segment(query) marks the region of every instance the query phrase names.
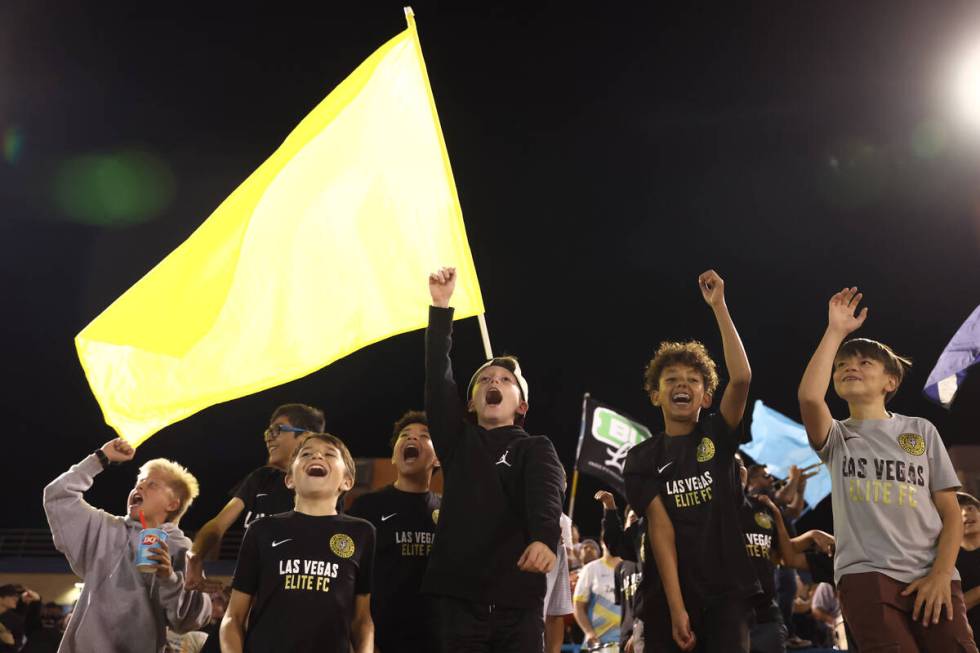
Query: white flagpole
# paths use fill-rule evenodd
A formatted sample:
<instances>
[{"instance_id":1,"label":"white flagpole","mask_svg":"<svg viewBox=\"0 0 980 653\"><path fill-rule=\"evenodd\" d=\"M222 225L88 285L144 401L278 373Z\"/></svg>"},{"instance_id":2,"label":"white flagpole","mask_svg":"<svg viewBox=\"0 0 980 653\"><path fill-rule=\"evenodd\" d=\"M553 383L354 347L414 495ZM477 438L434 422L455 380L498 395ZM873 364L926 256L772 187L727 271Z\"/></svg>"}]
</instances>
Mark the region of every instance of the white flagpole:
<instances>
[{"instance_id":1,"label":"white flagpole","mask_svg":"<svg viewBox=\"0 0 980 653\"><path fill-rule=\"evenodd\" d=\"M477 314L483 346L487 361L493 358L492 349L485 317L485 313Z\"/></svg>"}]
</instances>

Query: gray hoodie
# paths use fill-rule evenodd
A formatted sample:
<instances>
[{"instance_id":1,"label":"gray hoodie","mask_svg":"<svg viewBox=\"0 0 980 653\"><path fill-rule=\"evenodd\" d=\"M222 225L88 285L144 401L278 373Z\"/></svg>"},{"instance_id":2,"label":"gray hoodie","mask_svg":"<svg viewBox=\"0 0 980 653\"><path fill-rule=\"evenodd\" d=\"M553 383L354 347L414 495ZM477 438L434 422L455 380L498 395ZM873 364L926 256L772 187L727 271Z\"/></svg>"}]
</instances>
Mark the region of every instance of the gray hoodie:
<instances>
[{"instance_id":1,"label":"gray hoodie","mask_svg":"<svg viewBox=\"0 0 980 653\"><path fill-rule=\"evenodd\" d=\"M133 563L141 525L130 518L112 515L87 503L82 496L103 468L94 453L70 468L44 489L44 507L56 548L65 555L73 571L84 580L84 586L59 649L59 653L144 653L164 651L166 646L166 627L180 633L196 630L208 623L211 611L210 598L204 593L183 589L183 573L174 571L169 579L160 579L154 574L142 574ZM175 524L165 523L160 527L169 534L167 541L174 570L183 569L185 554L192 543Z\"/></svg>"}]
</instances>

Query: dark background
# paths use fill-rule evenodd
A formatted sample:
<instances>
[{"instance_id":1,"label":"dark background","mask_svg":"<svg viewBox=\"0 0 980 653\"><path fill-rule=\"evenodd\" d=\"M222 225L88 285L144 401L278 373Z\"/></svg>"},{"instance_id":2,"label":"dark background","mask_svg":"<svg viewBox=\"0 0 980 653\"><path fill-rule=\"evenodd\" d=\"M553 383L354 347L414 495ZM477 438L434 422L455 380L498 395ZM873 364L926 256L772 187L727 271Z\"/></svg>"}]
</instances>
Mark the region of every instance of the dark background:
<instances>
[{"instance_id":1,"label":"dark background","mask_svg":"<svg viewBox=\"0 0 980 653\"><path fill-rule=\"evenodd\" d=\"M660 418L641 391L641 369L661 339L698 337L722 360L718 330L696 287L697 274L712 266L726 278L728 302L754 367L752 396L799 420L795 386L824 327L827 298L844 285L861 285L872 312L861 334L888 342L916 362L892 409L933 419L949 445L976 441L980 392L973 378L951 414L923 399L920 390L939 352L980 299L980 132L960 122L949 104L949 69L958 51L980 35L975 2L763 2L618 4L418 2L414 4L428 70L453 167L496 350L520 354L532 391L528 430L550 435L569 469L574 459L582 394L587 391L659 429ZM0 134L7 135L0 170L0 266L3 282L3 526L42 527L41 490L48 481L111 437L76 359L72 338L99 312L181 242L273 150L308 111L378 46L405 27L398 2L135 4L26 1L0 4ZM182 524L192 531L218 510L233 483L265 459L260 435L274 406L287 401L309 402L327 410L329 430L346 438L356 456L385 456L392 421L422 403L422 334L418 331L381 342L291 384L208 409L158 433L138 451L137 462L163 455L186 463L201 478L203 493ZM137 194L154 206L128 215L75 212L58 194L72 161L130 151L152 159L151 182ZM101 475L89 496L92 503L119 513L137 469L134 465ZM457 374L466 378L483 357L475 319L457 324ZM588 479L579 490L578 518L585 533L599 530Z\"/></svg>"}]
</instances>

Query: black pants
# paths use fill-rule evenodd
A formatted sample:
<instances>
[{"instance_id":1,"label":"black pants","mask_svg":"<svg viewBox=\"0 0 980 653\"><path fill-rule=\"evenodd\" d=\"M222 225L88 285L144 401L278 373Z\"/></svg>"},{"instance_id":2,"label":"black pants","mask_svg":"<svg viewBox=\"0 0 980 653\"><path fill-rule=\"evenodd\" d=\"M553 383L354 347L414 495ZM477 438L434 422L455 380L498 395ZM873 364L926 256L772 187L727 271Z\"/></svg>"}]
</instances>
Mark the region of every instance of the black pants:
<instances>
[{"instance_id":1,"label":"black pants","mask_svg":"<svg viewBox=\"0 0 980 653\"><path fill-rule=\"evenodd\" d=\"M688 605L688 613L693 631L697 641L694 653L749 653L749 625L751 608L744 599L732 599L701 608ZM673 639L670 618L665 598L661 596L659 601L655 601L645 610L644 627L645 653L679 653L680 651Z\"/></svg>"},{"instance_id":2,"label":"black pants","mask_svg":"<svg viewBox=\"0 0 980 653\"><path fill-rule=\"evenodd\" d=\"M439 597L438 602L442 648L444 653L542 653L544 644L543 606L537 609L497 607L449 597Z\"/></svg>"}]
</instances>

